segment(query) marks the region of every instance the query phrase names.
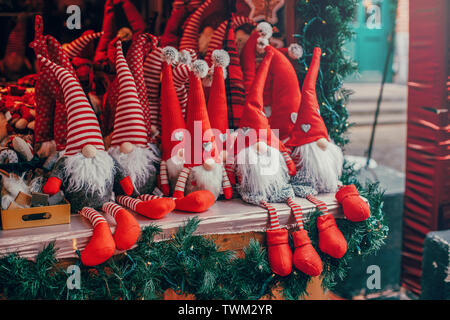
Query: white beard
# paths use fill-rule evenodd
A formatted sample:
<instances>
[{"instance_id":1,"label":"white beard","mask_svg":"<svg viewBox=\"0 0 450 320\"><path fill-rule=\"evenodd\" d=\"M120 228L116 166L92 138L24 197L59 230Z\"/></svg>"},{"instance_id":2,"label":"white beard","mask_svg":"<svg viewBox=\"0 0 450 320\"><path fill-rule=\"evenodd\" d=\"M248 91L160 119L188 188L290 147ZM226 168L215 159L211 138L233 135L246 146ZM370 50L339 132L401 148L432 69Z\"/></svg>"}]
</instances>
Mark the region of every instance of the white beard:
<instances>
[{"instance_id":1,"label":"white beard","mask_svg":"<svg viewBox=\"0 0 450 320\"><path fill-rule=\"evenodd\" d=\"M159 161L159 159L154 153L151 149L147 148L135 147L132 152L128 153L124 153L120 152L120 147L111 147L108 152L126 171L134 185L138 189L145 185L147 182L149 177L156 174L156 169L154 163Z\"/></svg>"},{"instance_id":2,"label":"white beard","mask_svg":"<svg viewBox=\"0 0 450 320\"><path fill-rule=\"evenodd\" d=\"M170 183L173 187L175 186L179 176L184 167L184 162L177 159L173 159L176 157L172 157L166 161L168 176L169 181Z\"/></svg>"},{"instance_id":3,"label":"white beard","mask_svg":"<svg viewBox=\"0 0 450 320\"><path fill-rule=\"evenodd\" d=\"M186 194L199 190L208 190L213 193L217 200L222 190L223 168L221 164L216 163L211 170L205 170L203 166L196 166L192 168L186 184ZM193 187L190 182L194 180L197 184Z\"/></svg>"},{"instance_id":4,"label":"white beard","mask_svg":"<svg viewBox=\"0 0 450 320\"><path fill-rule=\"evenodd\" d=\"M263 199L269 199L275 194L280 192L288 183L287 167L281 154L278 150L269 146L266 154L258 154L253 147L246 148L242 150L237 154L236 163L236 173L239 178L239 185L242 190L253 195L257 195Z\"/></svg>"},{"instance_id":5,"label":"white beard","mask_svg":"<svg viewBox=\"0 0 450 320\"><path fill-rule=\"evenodd\" d=\"M86 158L83 154L79 153L75 155L67 156L64 163L64 174L67 179L67 183L66 192L77 192L84 190L88 196L88 194L98 193L103 196L106 194L107 188L113 182L114 174L114 161L106 151L98 150L94 158Z\"/></svg>"},{"instance_id":6,"label":"white beard","mask_svg":"<svg viewBox=\"0 0 450 320\"><path fill-rule=\"evenodd\" d=\"M336 192L340 177L342 173L342 169L344 157L341 149L333 143L329 143L325 151L319 148L316 142L313 142L308 144L295 148L292 154L292 158L300 156L300 162L297 167L301 166L298 173L306 178L313 188L320 192Z\"/></svg>"}]
</instances>

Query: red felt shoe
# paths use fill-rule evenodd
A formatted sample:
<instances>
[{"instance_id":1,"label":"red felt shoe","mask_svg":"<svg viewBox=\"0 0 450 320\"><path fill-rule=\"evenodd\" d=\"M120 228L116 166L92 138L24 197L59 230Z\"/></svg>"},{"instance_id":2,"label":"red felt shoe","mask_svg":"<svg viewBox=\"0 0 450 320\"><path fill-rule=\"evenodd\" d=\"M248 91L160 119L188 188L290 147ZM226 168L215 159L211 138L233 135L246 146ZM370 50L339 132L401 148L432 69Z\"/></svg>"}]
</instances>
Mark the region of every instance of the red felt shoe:
<instances>
[{"instance_id":1,"label":"red felt shoe","mask_svg":"<svg viewBox=\"0 0 450 320\"><path fill-rule=\"evenodd\" d=\"M122 250L127 250L131 248L136 242L140 234L140 228L139 224L135 218L130 212L123 208L116 213L115 217L116 223L116 227L114 235L114 238L117 249Z\"/></svg>"},{"instance_id":2,"label":"red felt shoe","mask_svg":"<svg viewBox=\"0 0 450 320\"><path fill-rule=\"evenodd\" d=\"M207 210L214 204L216 200L214 194L207 190L196 191L191 193L184 197L175 200L176 204L176 209L182 211L190 212L195 213L199 213L203 212Z\"/></svg>"},{"instance_id":3,"label":"red felt shoe","mask_svg":"<svg viewBox=\"0 0 450 320\"><path fill-rule=\"evenodd\" d=\"M321 251L329 255L334 258L340 258L344 256L347 250L347 243L343 235L337 226L334 217L330 214L322 216L317 217L317 225L319 233L319 247Z\"/></svg>"},{"instance_id":4,"label":"red felt shoe","mask_svg":"<svg viewBox=\"0 0 450 320\"><path fill-rule=\"evenodd\" d=\"M278 229L276 230L267 230L266 232L268 252L268 258L270 266L273 272L281 276L286 276L290 274L292 270L293 258L291 249L289 245L288 236L288 229Z\"/></svg>"},{"instance_id":5,"label":"red felt shoe","mask_svg":"<svg viewBox=\"0 0 450 320\"><path fill-rule=\"evenodd\" d=\"M175 201L171 198L157 198L159 199L154 199L146 201L143 201L136 206L136 212L142 215L151 219L161 219L171 212L175 209L176 205Z\"/></svg>"},{"instance_id":6,"label":"red felt shoe","mask_svg":"<svg viewBox=\"0 0 450 320\"><path fill-rule=\"evenodd\" d=\"M320 257L312 245L309 237L305 228L300 230L292 233L294 244L295 249L293 257L293 262L295 267L306 274L314 277L320 275L323 269L323 265Z\"/></svg>"},{"instance_id":7,"label":"red felt shoe","mask_svg":"<svg viewBox=\"0 0 450 320\"><path fill-rule=\"evenodd\" d=\"M370 208L368 204L362 199L357 190L355 185L349 185L341 188L335 195L335 197L339 204L341 204L343 209L344 214L349 221L357 222L364 221L370 217Z\"/></svg>"},{"instance_id":8,"label":"red felt shoe","mask_svg":"<svg viewBox=\"0 0 450 320\"><path fill-rule=\"evenodd\" d=\"M95 266L104 262L108 260L114 254L116 246L110 229L108 224L105 222L103 223L99 223L94 229L93 234L88 244L85 248L81 254L81 260L84 265L89 266Z\"/></svg>"}]
</instances>

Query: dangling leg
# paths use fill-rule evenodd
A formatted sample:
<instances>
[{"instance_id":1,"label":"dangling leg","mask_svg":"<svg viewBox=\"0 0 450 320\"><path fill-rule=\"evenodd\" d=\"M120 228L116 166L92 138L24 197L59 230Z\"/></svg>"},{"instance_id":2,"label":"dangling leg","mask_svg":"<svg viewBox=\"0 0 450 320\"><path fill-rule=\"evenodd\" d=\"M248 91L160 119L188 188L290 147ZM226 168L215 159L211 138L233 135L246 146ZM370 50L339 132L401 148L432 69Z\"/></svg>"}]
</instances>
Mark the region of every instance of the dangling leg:
<instances>
[{"instance_id":1,"label":"dangling leg","mask_svg":"<svg viewBox=\"0 0 450 320\"><path fill-rule=\"evenodd\" d=\"M349 221L357 222L364 221L370 217L370 207L366 201L360 196L357 189L355 185L348 185L346 186L340 186L339 189L335 195L335 197L340 205L341 203L344 214Z\"/></svg>"},{"instance_id":2,"label":"dangling leg","mask_svg":"<svg viewBox=\"0 0 450 320\"><path fill-rule=\"evenodd\" d=\"M114 238L117 249L122 250L127 250L131 248L136 242L140 234L140 227L134 216L128 211L122 207L112 202L106 202L102 207L102 211L110 215L115 219L116 223L116 229L114 234Z\"/></svg>"},{"instance_id":3,"label":"dangling leg","mask_svg":"<svg viewBox=\"0 0 450 320\"><path fill-rule=\"evenodd\" d=\"M317 276L321 274L323 267L320 257L312 245L309 237L307 232L303 226L302 210L300 206L294 202L292 198L289 198L287 201L288 206L290 207L297 223L299 230L292 233L292 235L294 242L295 252L294 250L293 262L296 268L305 273L311 276Z\"/></svg>"},{"instance_id":4,"label":"dangling leg","mask_svg":"<svg viewBox=\"0 0 450 320\"><path fill-rule=\"evenodd\" d=\"M160 198L150 201L142 199L141 197L137 199L126 196L116 196L116 202L144 216L151 219L161 219L175 208L175 203L173 199L169 198Z\"/></svg>"},{"instance_id":5,"label":"dangling leg","mask_svg":"<svg viewBox=\"0 0 450 320\"><path fill-rule=\"evenodd\" d=\"M307 195L307 199L316 205L321 212L320 216L317 219L317 225L319 233L319 248L325 253L329 255L334 258L340 258L344 256L347 250L347 243L343 235L337 226L334 217L329 213L325 203L311 195Z\"/></svg>"},{"instance_id":6,"label":"dangling leg","mask_svg":"<svg viewBox=\"0 0 450 320\"><path fill-rule=\"evenodd\" d=\"M109 226L105 218L95 210L86 206L80 212L81 215L89 220L94 227L93 234L87 245L81 254L81 260L84 265L89 266L95 266L104 262L110 258L114 253L116 246Z\"/></svg>"},{"instance_id":7,"label":"dangling leg","mask_svg":"<svg viewBox=\"0 0 450 320\"><path fill-rule=\"evenodd\" d=\"M292 269L293 258L288 239L288 230L280 226L276 209L266 202L264 201L260 203L262 207L268 210L270 225L266 232L268 252L268 257L269 263L273 272L281 276L286 276L291 273Z\"/></svg>"}]
</instances>

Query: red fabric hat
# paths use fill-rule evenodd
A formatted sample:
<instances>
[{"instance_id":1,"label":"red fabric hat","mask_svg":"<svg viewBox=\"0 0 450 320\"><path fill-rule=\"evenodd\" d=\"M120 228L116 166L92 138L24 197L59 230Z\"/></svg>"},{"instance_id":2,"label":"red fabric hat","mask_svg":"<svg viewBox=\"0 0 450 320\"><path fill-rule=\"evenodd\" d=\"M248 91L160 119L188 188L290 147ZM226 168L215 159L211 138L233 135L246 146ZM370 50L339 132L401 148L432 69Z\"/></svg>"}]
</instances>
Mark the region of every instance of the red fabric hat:
<instances>
[{"instance_id":1,"label":"red fabric hat","mask_svg":"<svg viewBox=\"0 0 450 320\"><path fill-rule=\"evenodd\" d=\"M111 141L111 146L120 146L123 142L128 142L141 147L147 147L147 132L144 120L144 116L142 108L140 104L136 87L133 77L129 69L122 50L121 40L119 40L116 45L117 50L116 57L116 70L119 83L119 96L115 114L114 124L114 128Z\"/></svg>"},{"instance_id":2,"label":"red fabric hat","mask_svg":"<svg viewBox=\"0 0 450 320\"><path fill-rule=\"evenodd\" d=\"M329 140L328 132L324 122L320 114L320 110L316 93L316 82L320 66L321 48L316 47L313 52L313 57L302 87L302 99L297 121L292 131L289 139L286 143L286 146L291 147L297 147L316 141L321 138L325 138Z\"/></svg>"},{"instance_id":3,"label":"red fabric hat","mask_svg":"<svg viewBox=\"0 0 450 320\"><path fill-rule=\"evenodd\" d=\"M23 57L25 53L25 49L26 25L26 16L20 14L17 18L17 22L15 26L11 32L10 32L5 50L5 57L13 53L17 54L18 56Z\"/></svg>"},{"instance_id":4,"label":"red fabric hat","mask_svg":"<svg viewBox=\"0 0 450 320\"><path fill-rule=\"evenodd\" d=\"M209 94L208 103L208 113L214 116L209 120L212 128L220 130L221 134L225 134L228 128L228 119L227 96L225 86L225 81L222 69L227 67L229 63L229 57L226 51L222 50L215 50L212 55L212 59L214 68L213 78ZM221 141L225 143L225 138Z\"/></svg>"},{"instance_id":5,"label":"red fabric hat","mask_svg":"<svg viewBox=\"0 0 450 320\"><path fill-rule=\"evenodd\" d=\"M239 153L238 148L242 147L246 148L260 141L266 142L269 145L275 146L279 142L275 135L272 132L267 118L264 113L263 94L264 86L270 65L274 54L272 46L267 46L265 56L258 68L256 76L248 95L247 94L246 102L240 123L240 128L249 128L256 131L256 139L248 138L250 139L245 139L245 145L241 146L237 145L236 152ZM241 130L239 130L239 134L236 140L236 144L241 139L240 134L246 134Z\"/></svg>"},{"instance_id":6,"label":"red fabric hat","mask_svg":"<svg viewBox=\"0 0 450 320\"><path fill-rule=\"evenodd\" d=\"M64 49L70 58L78 57L85 58L90 58L93 54L93 48L92 44L94 39L100 38L103 34L103 32L99 32L95 33L92 29L84 32L81 36L68 44L64 48Z\"/></svg>"},{"instance_id":7,"label":"red fabric hat","mask_svg":"<svg viewBox=\"0 0 450 320\"><path fill-rule=\"evenodd\" d=\"M269 71L270 79L266 84L266 89L269 89L271 112L268 119L272 129L279 129L279 137L282 141L288 138L295 124L298 117L298 111L300 107L301 99L300 85L299 85L296 72L288 58L283 53L278 50L273 50L274 54ZM267 105L268 101L265 101L265 105Z\"/></svg>"},{"instance_id":8,"label":"red fabric hat","mask_svg":"<svg viewBox=\"0 0 450 320\"><path fill-rule=\"evenodd\" d=\"M144 58L143 70L144 78L145 83L149 102L150 126L155 126L159 131L161 130L160 107L160 86L162 65L163 63L162 48L158 46L159 47L154 47L152 51Z\"/></svg>"},{"instance_id":9,"label":"red fabric hat","mask_svg":"<svg viewBox=\"0 0 450 320\"><path fill-rule=\"evenodd\" d=\"M242 49L240 56L240 61L243 74L244 86L246 95L248 94L251 87L256 74L255 57L255 50L257 41L260 36L257 30L254 30L251 34L246 43Z\"/></svg>"},{"instance_id":10,"label":"red fabric hat","mask_svg":"<svg viewBox=\"0 0 450 320\"><path fill-rule=\"evenodd\" d=\"M205 11L212 2L212 0L205 0L200 7L197 8L188 18L185 23L184 30L183 34L180 40L179 49L180 51L186 49L192 49L196 52L198 52L198 40L201 22L203 15Z\"/></svg>"},{"instance_id":11,"label":"red fabric hat","mask_svg":"<svg viewBox=\"0 0 450 320\"><path fill-rule=\"evenodd\" d=\"M68 71L38 54L38 60L53 71L61 86L64 94L64 99L67 110L67 140L64 155L74 155L80 152L84 146L89 144L100 150L105 150L99 125L97 118L86 96L77 79Z\"/></svg>"},{"instance_id":12,"label":"red fabric hat","mask_svg":"<svg viewBox=\"0 0 450 320\"><path fill-rule=\"evenodd\" d=\"M164 61L162 65L161 82L161 138L162 160L169 160L172 156L172 152L177 145L184 141L184 129L186 128L184 118L181 112L180 105L174 85L173 80L171 61L167 61L167 57L164 55Z\"/></svg>"},{"instance_id":13,"label":"red fabric hat","mask_svg":"<svg viewBox=\"0 0 450 320\"><path fill-rule=\"evenodd\" d=\"M191 67L192 62L196 59L196 53L191 49L186 50L182 50L179 54L179 61L177 65L173 70L173 80L179 101L183 116L185 119L186 115L187 102L189 83L189 79Z\"/></svg>"},{"instance_id":14,"label":"red fabric hat","mask_svg":"<svg viewBox=\"0 0 450 320\"><path fill-rule=\"evenodd\" d=\"M208 66L204 60L196 60L193 64L193 70L190 75L190 84L188 96L188 102L186 123L186 127L190 134L191 140L190 150L185 150L185 155L186 161L185 166L190 167L202 165L205 159L205 156L210 155L216 162L220 162L214 137L211 130L211 126L208 114L201 78L207 75L208 70ZM195 130L195 124L201 121L201 133ZM202 137L198 137L200 133Z\"/></svg>"}]
</instances>

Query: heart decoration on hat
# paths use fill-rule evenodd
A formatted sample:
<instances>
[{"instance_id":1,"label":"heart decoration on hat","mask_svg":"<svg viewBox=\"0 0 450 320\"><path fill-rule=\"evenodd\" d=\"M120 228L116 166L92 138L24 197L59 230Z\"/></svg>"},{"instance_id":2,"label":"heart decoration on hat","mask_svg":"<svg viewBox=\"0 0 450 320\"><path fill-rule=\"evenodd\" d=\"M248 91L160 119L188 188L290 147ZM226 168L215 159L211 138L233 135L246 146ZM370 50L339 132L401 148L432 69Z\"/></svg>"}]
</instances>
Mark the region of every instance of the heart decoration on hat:
<instances>
[{"instance_id":1,"label":"heart decoration on hat","mask_svg":"<svg viewBox=\"0 0 450 320\"><path fill-rule=\"evenodd\" d=\"M302 124L301 126L302 130L306 133L311 129L311 125L309 124Z\"/></svg>"},{"instance_id":2,"label":"heart decoration on hat","mask_svg":"<svg viewBox=\"0 0 450 320\"><path fill-rule=\"evenodd\" d=\"M174 138L178 141L182 141L182 140L184 136L184 132L182 131L178 131L174 133Z\"/></svg>"},{"instance_id":3,"label":"heart decoration on hat","mask_svg":"<svg viewBox=\"0 0 450 320\"><path fill-rule=\"evenodd\" d=\"M295 124L297 120L298 116L298 113L294 112L292 112L290 116L292 123L293 123Z\"/></svg>"},{"instance_id":4,"label":"heart decoration on hat","mask_svg":"<svg viewBox=\"0 0 450 320\"><path fill-rule=\"evenodd\" d=\"M203 145L204 150L207 152L208 152L212 150L212 142L204 142Z\"/></svg>"},{"instance_id":5,"label":"heart decoration on hat","mask_svg":"<svg viewBox=\"0 0 450 320\"><path fill-rule=\"evenodd\" d=\"M227 138L227 133L222 133L219 135L219 139L223 142L225 142Z\"/></svg>"}]
</instances>

